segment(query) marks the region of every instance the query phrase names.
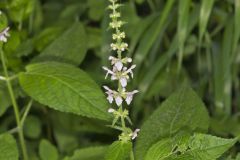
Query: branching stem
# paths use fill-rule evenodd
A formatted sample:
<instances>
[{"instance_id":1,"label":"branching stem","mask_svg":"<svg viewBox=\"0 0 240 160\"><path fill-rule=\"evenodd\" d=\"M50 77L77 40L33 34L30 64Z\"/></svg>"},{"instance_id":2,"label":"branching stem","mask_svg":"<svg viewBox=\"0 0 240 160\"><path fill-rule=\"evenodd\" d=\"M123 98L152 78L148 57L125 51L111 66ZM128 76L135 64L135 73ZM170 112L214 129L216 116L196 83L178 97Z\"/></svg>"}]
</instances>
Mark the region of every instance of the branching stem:
<instances>
[{"instance_id":1,"label":"branching stem","mask_svg":"<svg viewBox=\"0 0 240 160\"><path fill-rule=\"evenodd\" d=\"M16 121L18 130L18 134L20 143L22 150L24 160L28 160L28 157L25 143L22 127L20 119L19 108L17 103L16 100L13 89L11 82L12 81L7 80L6 82L8 91L11 99L14 111ZM1 56L2 65L5 77L7 78L5 79L9 79L10 78L8 72L4 55L2 48L0 48L0 52Z\"/></svg>"}]
</instances>

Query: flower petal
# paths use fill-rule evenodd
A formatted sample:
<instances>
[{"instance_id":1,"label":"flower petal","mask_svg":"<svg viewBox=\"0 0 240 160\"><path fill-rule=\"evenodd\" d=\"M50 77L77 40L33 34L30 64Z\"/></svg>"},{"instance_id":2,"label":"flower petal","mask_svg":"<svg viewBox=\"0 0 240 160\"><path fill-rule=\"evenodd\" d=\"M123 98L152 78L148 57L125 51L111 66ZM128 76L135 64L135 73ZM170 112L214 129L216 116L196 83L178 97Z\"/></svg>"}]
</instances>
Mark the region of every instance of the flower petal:
<instances>
[{"instance_id":1,"label":"flower petal","mask_svg":"<svg viewBox=\"0 0 240 160\"><path fill-rule=\"evenodd\" d=\"M112 103L113 101L113 95L112 94L108 94L107 101L108 99L109 103Z\"/></svg>"},{"instance_id":2,"label":"flower petal","mask_svg":"<svg viewBox=\"0 0 240 160\"><path fill-rule=\"evenodd\" d=\"M121 77L123 78L120 78L120 82L122 87L125 88L127 85L127 79L125 77Z\"/></svg>"},{"instance_id":3,"label":"flower petal","mask_svg":"<svg viewBox=\"0 0 240 160\"><path fill-rule=\"evenodd\" d=\"M122 104L122 100L123 101L121 96L117 96L115 99L116 104L119 106Z\"/></svg>"},{"instance_id":4,"label":"flower petal","mask_svg":"<svg viewBox=\"0 0 240 160\"><path fill-rule=\"evenodd\" d=\"M133 95L128 95L125 100L128 105L130 105L132 101L133 97Z\"/></svg>"},{"instance_id":5,"label":"flower petal","mask_svg":"<svg viewBox=\"0 0 240 160\"><path fill-rule=\"evenodd\" d=\"M134 140L138 135L138 131L139 133L140 129L136 129L132 134L132 140Z\"/></svg>"},{"instance_id":6,"label":"flower petal","mask_svg":"<svg viewBox=\"0 0 240 160\"><path fill-rule=\"evenodd\" d=\"M122 71L121 70L123 66L122 62L121 61L117 61L115 64L115 68L116 67L118 71Z\"/></svg>"},{"instance_id":7,"label":"flower petal","mask_svg":"<svg viewBox=\"0 0 240 160\"><path fill-rule=\"evenodd\" d=\"M109 107L108 112L111 113L115 112L115 109L111 108L110 109Z\"/></svg>"}]
</instances>

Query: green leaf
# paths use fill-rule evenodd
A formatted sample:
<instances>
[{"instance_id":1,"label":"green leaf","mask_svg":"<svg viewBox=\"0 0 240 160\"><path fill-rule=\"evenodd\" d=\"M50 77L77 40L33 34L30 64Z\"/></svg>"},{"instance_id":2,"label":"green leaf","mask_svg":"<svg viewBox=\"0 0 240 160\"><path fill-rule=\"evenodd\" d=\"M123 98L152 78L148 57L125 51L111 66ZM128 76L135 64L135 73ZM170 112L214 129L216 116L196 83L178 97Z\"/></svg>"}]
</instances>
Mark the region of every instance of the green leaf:
<instances>
[{"instance_id":1,"label":"green leaf","mask_svg":"<svg viewBox=\"0 0 240 160\"><path fill-rule=\"evenodd\" d=\"M238 138L232 139L226 139L213 136L204 134L197 133L192 136L189 143L189 149L186 151L181 155L176 157L176 155L169 158L168 160L173 160L171 159L178 160L214 160L218 158L231 147L237 142Z\"/></svg>"},{"instance_id":2,"label":"green leaf","mask_svg":"<svg viewBox=\"0 0 240 160\"><path fill-rule=\"evenodd\" d=\"M63 160L103 160L104 158L104 156L108 148L107 146L103 146L99 147L91 147L87 148L79 149L74 152L73 156L69 157L67 157Z\"/></svg>"},{"instance_id":3,"label":"green leaf","mask_svg":"<svg viewBox=\"0 0 240 160\"><path fill-rule=\"evenodd\" d=\"M24 124L24 133L27 137L35 139L39 137L41 134L41 122L38 117L32 115L28 115Z\"/></svg>"},{"instance_id":4,"label":"green leaf","mask_svg":"<svg viewBox=\"0 0 240 160\"><path fill-rule=\"evenodd\" d=\"M3 13L1 14L0 25L0 31L3 31L8 25L8 20L5 14Z\"/></svg>"},{"instance_id":5,"label":"green leaf","mask_svg":"<svg viewBox=\"0 0 240 160\"><path fill-rule=\"evenodd\" d=\"M85 31L83 25L78 22L74 24L66 31L59 37L54 41L45 49L44 49L42 53L33 60L36 61L53 61L66 62L71 64L78 65L82 62L86 54L87 48L87 40Z\"/></svg>"},{"instance_id":6,"label":"green leaf","mask_svg":"<svg viewBox=\"0 0 240 160\"><path fill-rule=\"evenodd\" d=\"M107 1L100 1L92 0L88 0L87 3L89 7L88 14L89 18L95 21L97 21L101 20L102 16L103 17L105 6L106 8L105 3Z\"/></svg>"},{"instance_id":7,"label":"green leaf","mask_svg":"<svg viewBox=\"0 0 240 160\"><path fill-rule=\"evenodd\" d=\"M144 160L214 160L218 158L226 151L231 147L237 142L238 138L232 139L225 139L209 135L197 133L196 132L193 136L189 137L188 136L184 138L186 140L182 140L182 138L178 137L174 139L168 138L161 140L157 143L152 146L148 151L146 156ZM178 143L180 139L181 143ZM180 147L183 146L185 147Z\"/></svg>"},{"instance_id":8,"label":"green leaf","mask_svg":"<svg viewBox=\"0 0 240 160\"><path fill-rule=\"evenodd\" d=\"M34 64L27 66L27 72L21 73L19 76L20 83L24 91L30 96L37 101L54 109L64 112L68 112L84 116L105 120L109 120L111 116L107 112L108 104L104 95L96 83L83 71L71 65L54 62L47 62L43 63Z\"/></svg>"},{"instance_id":9,"label":"green leaf","mask_svg":"<svg viewBox=\"0 0 240 160\"><path fill-rule=\"evenodd\" d=\"M164 139L153 145L148 151L145 158L143 159L146 160L161 160L168 156L171 152L173 148L172 144L172 140L169 138L165 139Z\"/></svg>"},{"instance_id":10,"label":"green leaf","mask_svg":"<svg viewBox=\"0 0 240 160\"><path fill-rule=\"evenodd\" d=\"M154 143L162 138L171 136L183 128L187 128L191 130L200 130L204 131L208 129L209 123L209 117L205 106L201 100L195 92L191 88L187 87L183 87L173 94L164 102L158 108L143 125L141 128L141 131L137 140L136 149L136 155L138 160L142 160L147 151Z\"/></svg>"},{"instance_id":11,"label":"green leaf","mask_svg":"<svg viewBox=\"0 0 240 160\"><path fill-rule=\"evenodd\" d=\"M0 117L3 115L10 106L11 104L11 100L5 84L3 84L5 83L0 81Z\"/></svg>"},{"instance_id":12,"label":"green leaf","mask_svg":"<svg viewBox=\"0 0 240 160\"><path fill-rule=\"evenodd\" d=\"M13 2L12 0L8 6L8 13L11 19L16 22L20 23L24 20L29 17L32 12L33 12L36 1L34 0L13 0Z\"/></svg>"},{"instance_id":13,"label":"green leaf","mask_svg":"<svg viewBox=\"0 0 240 160\"><path fill-rule=\"evenodd\" d=\"M13 136L9 134L1 134L0 137L0 160L18 160L19 156L19 155L16 142Z\"/></svg>"},{"instance_id":14,"label":"green leaf","mask_svg":"<svg viewBox=\"0 0 240 160\"><path fill-rule=\"evenodd\" d=\"M60 26L55 27L54 25L54 27L50 27L46 28L39 33L35 38L35 44L36 50L40 52L42 51L50 44L56 39L59 37L60 37L61 33L64 31L64 27Z\"/></svg>"},{"instance_id":15,"label":"green leaf","mask_svg":"<svg viewBox=\"0 0 240 160\"><path fill-rule=\"evenodd\" d=\"M135 0L136 2L140 4L144 2L146 0Z\"/></svg>"},{"instance_id":16,"label":"green leaf","mask_svg":"<svg viewBox=\"0 0 240 160\"><path fill-rule=\"evenodd\" d=\"M41 160L58 160L58 152L55 146L51 144L48 140L43 140L45 139L41 140L39 147L39 153Z\"/></svg>"},{"instance_id":17,"label":"green leaf","mask_svg":"<svg viewBox=\"0 0 240 160\"><path fill-rule=\"evenodd\" d=\"M132 143L130 142L115 141L109 148L106 155L105 160L125 160L129 157L130 153L130 152L132 149Z\"/></svg>"}]
</instances>

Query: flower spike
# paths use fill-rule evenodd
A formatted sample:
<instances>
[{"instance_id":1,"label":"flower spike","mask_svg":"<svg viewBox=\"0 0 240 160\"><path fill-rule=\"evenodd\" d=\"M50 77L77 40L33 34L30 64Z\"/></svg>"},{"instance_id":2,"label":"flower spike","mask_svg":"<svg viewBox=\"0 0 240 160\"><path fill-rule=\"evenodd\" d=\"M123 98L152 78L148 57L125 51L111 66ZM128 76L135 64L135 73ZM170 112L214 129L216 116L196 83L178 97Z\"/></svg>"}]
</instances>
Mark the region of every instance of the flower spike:
<instances>
[{"instance_id":1,"label":"flower spike","mask_svg":"<svg viewBox=\"0 0 240 160\"><path fill-rule=\"evenodd\" d=\"M133 70L137 65L129 65L129 63L132 63L132 58L126 57L121 54L128 50L128 44L124 40L126 36L125 32L121 28L126 23L120 20L122 14L118 10L122 5L118 3L118 0L108 0L111 4L107 7L113 12L109 16L111 20L109 27L113 30L112 37L113 42L109 45L112 51L116 52L116 56L109 56L109 60L111 64L111 68L109 68L104 66L102 67L106 72L105 80L109 76L112 81L118 81L118 87L115 91L106 86L103 86L107 95L107 99L112 106L114 101L117 108L118 109L110 108L107 111L114 116L113 121L111 127L113 128L120 129L122 132L119 137L119 140L124 141L124 142L134 140L137 136L140 129L133 131L124 123L128 123L132 126L132 122L129 116L129 112L125 106L124 108L124 102L129 106L133 100L134 95L140 91L134 90L130 92L127 89L128 82L130 81L130 78L133 78ZM121 123L121 126L118 124Z\"/></svg>"}]
</instances>

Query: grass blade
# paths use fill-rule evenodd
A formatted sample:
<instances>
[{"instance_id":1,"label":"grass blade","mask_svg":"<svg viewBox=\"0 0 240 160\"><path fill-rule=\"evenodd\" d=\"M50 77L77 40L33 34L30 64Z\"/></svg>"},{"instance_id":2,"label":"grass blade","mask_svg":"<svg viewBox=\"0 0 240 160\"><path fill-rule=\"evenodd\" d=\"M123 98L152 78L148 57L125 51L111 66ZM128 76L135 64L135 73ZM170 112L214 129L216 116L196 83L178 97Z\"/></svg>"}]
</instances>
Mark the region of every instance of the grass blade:
<instances>
[{"instance_id":1,"label":"grass blade","mask_svg":"<svg viewBox=\"0 0 240 160\"><path fill-rule=\"evenodd\" d=\"M154 44L154 43L158 37L161 32L168 17L175 1L176 0L169 0L165 6L163 11L161 15L159 20L157 20L155 24L154 22L153 25L148 30L152 32L150 36L148 32L146 32L146 33L142 39L136 52L136 54L134 58L135 62L134 62L137 66L141 66L144 60L147 56L150 50ZM135 72L138 73L138 72L140 68L141 67L137 67ZM152 29L153 31L153 32L151 31Z\"/></svg>"},{"instance_id":2,"label":"grass blade","mask_svg":"<svg viewBox=\"0 0 240 160\"><path fill-rule=\"evenodd\" d=\"M232 59L233 61L236 57L237 51L236 52L238 41L239 43L240 33L240 20L239 22L240 18L240 0L235 0L235 9L234 24L234 38L232 51L233 53Z\"/></svg>"},{"instance_id":3,"label":"grass blade","mask_svg":"<svg viewBox=\"0 0 240 160\"><path fill-rule=\"evenodd\" d=\"M189 20L189 12L191 1L192 0L181 0L180 2L179 0L178 17L178 24L177 28L178 38L178 47L179 51L178 56L178 69L180 70L181 68L183 56L184 49L184 45L186 40Z\"/></svg>"},{"instance_id":4,"label":"grass blade","mask_svg":"<svg viewBox=\"0 0 240 160\"><path fill-rule=\"evenodd\" d=\"M225 28L222 44L220 50L221 48L221 51L215 50L213 50L213 63L214 83L215 104L216 110L216 114L220 115L224 114L225 115L230 115L231 111L231 90L232 84L231 65L231 61L232 45L231 45L233 41L233 19L230 19Z\"/></svg>"},{"instance_id":5,"label":"grass blade","mask_svg":"<svg viewBox=\"0 0 240 160\"><path fill-rule=\"evenodd\" d=\"M201 6L200 12L199 27L199 43L201 44L202 39L207 27L207 24L209 20L210 14L211 13L214 2L214 0L203 0Z\"/></svg>"}]
</instances>

